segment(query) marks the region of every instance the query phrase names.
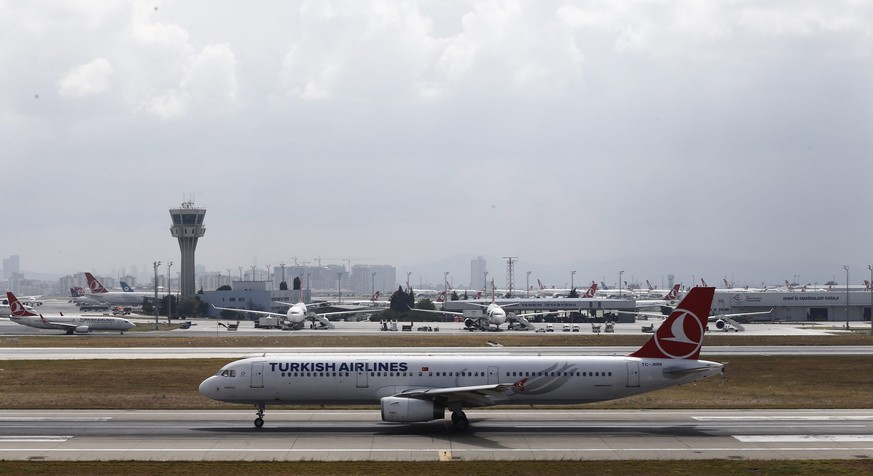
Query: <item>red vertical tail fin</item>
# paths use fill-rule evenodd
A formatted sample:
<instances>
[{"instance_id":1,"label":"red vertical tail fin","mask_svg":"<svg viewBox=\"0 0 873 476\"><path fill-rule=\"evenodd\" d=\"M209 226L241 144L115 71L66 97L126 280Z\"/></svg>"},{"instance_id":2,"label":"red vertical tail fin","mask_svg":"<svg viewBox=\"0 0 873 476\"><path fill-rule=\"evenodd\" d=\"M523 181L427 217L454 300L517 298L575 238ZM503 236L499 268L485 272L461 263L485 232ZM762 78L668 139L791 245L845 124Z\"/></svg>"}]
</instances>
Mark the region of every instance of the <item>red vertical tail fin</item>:
<instances>
[{"instance_id":1,"label":"red vertical tail fin","mask_svg":"<svg viewBox=\"0 0 873 476\"><path fill-rule=\"evenodd\" d=\"M715 288L710 287L694 287L686 296L646 343L639 349L630 355L630 357L698 360L705 329L707 324Z\"/></svg>"},{"instance_id":2,"label":"red vertical tail fin","mask_svg":"<svg viewBox=\"0 0 873 476\"><path fill-rule=\"evenodd\" d=\"M674 300L678 298L678 296L681 284L675 284L671 290L664 296L664 300Z\"/></svg>"},{"instance_id":3,"label":"red vertical tail fin","mask_svg":"<svg viewBox=\"0 0 873 476\"><path fill-rule=\"evenodd\" d=\"M583 296L585 298L591 298L595 297L597 288L597 284L593 280L589 288Z\"/></svg>"},{"instance_id":4,"label":"red vertical tail fin","mask_svg":"<svg viewBox=\"0 0 873 476\"><path fill-rule=\"evenodd\" d=\"M10 315L16 317L33 317L38 315L27 310L23 303L21 303L13 293L7 291L7 298L9 302L10 311Z\"/></svg>"},{"instance_id":5,"label":"red vertical tail fin","mask_svg":"<svg viewBox=\"0 0 873 476\"><path fill-rule=\"evenodd\" d=\"M86 279L89 287L92 293L107 293L108 291L91 273L85 272Z\"/></svg>"}]
</instances>

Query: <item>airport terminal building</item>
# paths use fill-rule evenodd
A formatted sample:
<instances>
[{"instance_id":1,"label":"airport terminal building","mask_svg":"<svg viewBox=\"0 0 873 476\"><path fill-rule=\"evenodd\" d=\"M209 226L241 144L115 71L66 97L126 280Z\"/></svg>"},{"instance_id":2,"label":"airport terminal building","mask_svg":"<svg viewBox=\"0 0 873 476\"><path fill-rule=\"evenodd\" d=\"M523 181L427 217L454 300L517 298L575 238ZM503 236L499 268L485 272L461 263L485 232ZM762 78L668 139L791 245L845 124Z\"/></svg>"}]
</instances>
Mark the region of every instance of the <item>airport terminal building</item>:
<instances>
[{"instance_id":1,"label":"airport terminal building","mask_svg":"<svg viewBox=\"0 0 873 476\"><path fill-rule=\"evenodd\" d=\"M753 321L822 322L870 321L873 307L873 292L856 290L846 292L835 288L829 291L816 291L812 292L796 291L734 292L720 291L714 295L712 314L725 313L758 312L772 310L771 316L754 316Z\"/></svg>"}]
</instances>

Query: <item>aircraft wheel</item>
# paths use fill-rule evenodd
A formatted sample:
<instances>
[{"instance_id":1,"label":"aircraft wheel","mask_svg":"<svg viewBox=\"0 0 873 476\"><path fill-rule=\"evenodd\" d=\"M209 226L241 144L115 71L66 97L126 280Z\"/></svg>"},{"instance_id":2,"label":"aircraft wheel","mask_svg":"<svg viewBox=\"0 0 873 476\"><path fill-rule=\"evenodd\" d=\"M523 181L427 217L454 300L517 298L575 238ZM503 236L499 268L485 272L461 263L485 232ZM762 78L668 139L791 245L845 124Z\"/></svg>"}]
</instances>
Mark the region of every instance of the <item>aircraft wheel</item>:
<instances>
[{"instance_id":1,"label":"aircraft wheel","mask_svg":"<svg viewBox=\"0 0 873 476\"><path fill-rule=\"evenodd\" d=\"M263 418L258 417L258 418L255 419L254 422L255 427L260 428L263 426L264 422Z\"/></svg>"},{"instance_id":2,"label":"aircraft wheel","mask_svg":"<svg viewBox=\"0 0 873 476\"><path fill-rule=\"evenodd\" d=\"M459 431L465 431L469 429L469 422L464 412L462 411L452 412L452 421L455 429Z\"/></svg>"}]
</instances>

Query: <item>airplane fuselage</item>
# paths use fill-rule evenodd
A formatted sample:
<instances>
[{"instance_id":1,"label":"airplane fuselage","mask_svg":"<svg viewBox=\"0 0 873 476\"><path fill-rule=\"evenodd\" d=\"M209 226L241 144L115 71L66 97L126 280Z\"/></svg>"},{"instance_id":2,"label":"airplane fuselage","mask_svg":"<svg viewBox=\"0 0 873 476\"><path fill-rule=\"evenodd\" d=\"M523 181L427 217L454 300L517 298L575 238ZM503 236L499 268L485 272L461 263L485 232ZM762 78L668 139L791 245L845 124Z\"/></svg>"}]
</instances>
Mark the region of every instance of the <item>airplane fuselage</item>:
<instances>
[{"instance_id":1,"label":"airplane fuselage","mask_svg":"<svg viewBox=\"0 0 873 476\"><path fill-rule=\"evenodd\" d=\"M371 354L345 354L340 358L328 358L303 354L290 354L245 359L228 364L215 375L204 380L199 391L210 398L226 402L256 404L377 404L382 398L400 394L409 389L432 389L465 387L504 383L512 388L482 399L482 406L504 403L539 404L564 404L587 403L621 398L693 381L720 373L723 366L719 363L697 360L655 359L628 357L574 356L417 355L375 356Z\"/></svg>"},{"instance_id":2,"label":"airplane fuselage","mask_svg":"<svg viewBox=\"0 0 873 476\"><path fill-rule=\"evenodd\" d=\"M40 329L57 329L67 331L77 328L87 328L87 331L126 331L136 326L127 319L111 317L89 316L52 316L42 319L38 316L21 316L23 317L11 316L10 320L22 325Z\"/></svg>"},{"instance_id":3,"label":"airplane fuselage","mask_svg":"<svg viewBox=\"0 0 873 476\"><path fill-rule=\"evenodd\" d=\"M80 297L90 300L88 301L78 299L77 302L80 303L96 302L111 305L117 305L140 306L143 304L143 300L149 298L154 299L154 293L142 292L114 292L96 293L87 294ZM159 298L163 296L159 293Z\"/></svg>"}]
</instances>

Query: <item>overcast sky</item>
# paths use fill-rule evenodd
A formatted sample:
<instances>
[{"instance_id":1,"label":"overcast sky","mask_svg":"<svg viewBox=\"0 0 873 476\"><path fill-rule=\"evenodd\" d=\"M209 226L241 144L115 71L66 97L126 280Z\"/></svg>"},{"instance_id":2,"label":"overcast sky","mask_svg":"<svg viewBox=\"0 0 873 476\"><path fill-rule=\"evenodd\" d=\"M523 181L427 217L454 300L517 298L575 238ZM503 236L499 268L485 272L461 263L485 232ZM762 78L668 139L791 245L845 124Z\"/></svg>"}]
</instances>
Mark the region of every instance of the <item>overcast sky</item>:
<instances>
[{"instance_id":1,"label":"overcast sky","mask_svg":"<svg viewBox=\"0 0 873 476\"><path fill-rule=\"evenodd\" d=\"M26 2L1 0L0 5L0 158L3 180L0 255L20 254L23 271L68 273L91 270L103 273L178 257L178 245L169 235L169 209L190 198L206 209L207 233L198 246L197 261L211 270L323 257L406 266L468 253L518 257L525 262L561 267L564 263L664 257L712 255L727 261L772 264L774 276L792 277L786 262L823 262L815 281L841 274L844 263L864 272L873 259L873 3L858 1L474 1L98 1ZM661 272L730 274L753 281L770 277L744 276L744 269L666 269Z\"/></svg>"}]
</instances>

